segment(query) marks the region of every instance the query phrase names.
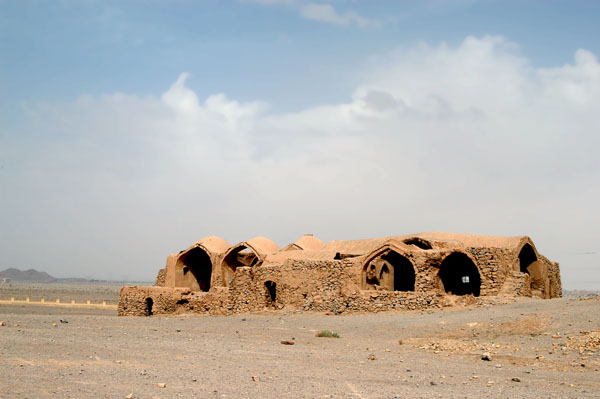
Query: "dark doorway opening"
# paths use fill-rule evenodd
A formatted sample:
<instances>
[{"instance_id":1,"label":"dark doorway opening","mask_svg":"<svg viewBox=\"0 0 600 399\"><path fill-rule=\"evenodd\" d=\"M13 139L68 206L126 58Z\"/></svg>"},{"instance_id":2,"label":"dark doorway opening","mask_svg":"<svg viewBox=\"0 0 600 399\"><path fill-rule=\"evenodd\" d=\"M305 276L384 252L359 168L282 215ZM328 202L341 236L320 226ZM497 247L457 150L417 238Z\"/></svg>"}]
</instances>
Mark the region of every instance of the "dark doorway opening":
<instances>
[{"instance_id":1,"label":"dark doorway opening","mask_svg":"<svg viewBox=\"0 0 600 399\"><path fill-rule=\"evenodd\" d=\"M264 285L265 287L265 295L267 303L267 305L271 305L275 303L276 303L277 299L276 295L277 293L276 287L276 283L272 281L265 281Z\"/></svg>"},{"instance_id":2,"label":"dark doorway opening","mask_svg":"<svg viewBox=\"0 0 600 399\"><path fill-rule=\"evenodd\" d=\"M407 245L412 245L424 250L431 250L432 248L431 244L426 240L416 237L402 241Z\"/></svg>"},{"instance_id":3,"label":"dark doorway opening","mask_svg":"<svg viewBox=\"0 0 600 399\"><path fill-rule=\"evenodd\" d=\"M390 263L393 268L393 291L415 291L415 271L412 263L405 257L394 251L392 251L383 256L384 259Z\"/></svg>"},{"instance_id":4,"label":"dark doorway opening","mask_svg":"<svg viewBox=\"0 0 600 399\"><path fill-rule=\"evenodd\" d=\"M146 307L145 308L145 315L148 316L152 316L153 314L153 299L149 297L145 300Z\"/></svg>"},{"instance_id":5,"label":"dark doorway opening","mask_svg":"<svg viewBox=\"0 0 600 399\"><path fill-rule=\"evenodd\" d=\"M531 271L527 268L534 262L538 260L534 250L530 244L525 244L521 250L519 254L520 271L523 273L531 274Z\"/></svg>"},{"instance_id":6,"label":"dark doorway opening","mask_svg":"<svg viewBox=\"0 0 600 399\"><path fill-rule=\"evenodd\" d=\"M475 296L480 296L481 278L478 269L471 259L466 254L460 253L453 253L444 259L440 267L439 276L446 292L455 295L467 295L471 294Z\"/></svg>"},{"instance_id":7,"label":"dark doorway opening","mask_svg":"<svg viewBox=\"0 0 600 399\"><path fill-rule=\"evenodd\" d=\"M407 258L394 251L390 251L373 260L368 264L365 270L365 281L367 288L388 290L393 291L415 291L415 271L412 262Z\"/></svg>"},{"instance_id":8,"label":"dark doorway opening","mask_svg":"<svg viewBox=\"0 0 600 399\"><path fill-rule=\"evenodd\" d=\"M534 249L530 244L525 244L519 254L520 271L529 275L530 277L530 287L532 291L539 291L539 295L545 296L549 289L549 282L547 270L541 262L538 262L538 259Z\"/></svg>"},{"instance_id":9,"label":"dark doorway opening","mask_svg":"<svg viewBox=\"0 0 600 399\"><path fill-rule=\"evenodd\" d=\"M206 292L210 290L212 273L212 263L210 257L203 249L197 247L190 250L182 259L184 280L189 287L195 290L205 291Z\"/></svg>"}]
</instances>

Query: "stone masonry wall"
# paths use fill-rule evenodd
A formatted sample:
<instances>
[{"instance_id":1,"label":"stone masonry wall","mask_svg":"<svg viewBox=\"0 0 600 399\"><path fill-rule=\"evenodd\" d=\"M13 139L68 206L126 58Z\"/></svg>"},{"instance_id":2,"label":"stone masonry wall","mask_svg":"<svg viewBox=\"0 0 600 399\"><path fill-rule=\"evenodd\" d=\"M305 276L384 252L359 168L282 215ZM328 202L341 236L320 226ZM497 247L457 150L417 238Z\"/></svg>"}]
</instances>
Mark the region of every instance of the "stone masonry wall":
<instances>
[{"instance_id":1,"label":"stone masonry wall","mask_svg":"<svg viewBox=\"0 0 600 399\"><path fill-rule=\"evenodd\" d=\"M492 295L498 295L508 276L511 276L516 259L514 253L508 249L500 248L471 247L465 250L474 260L479 269L481 277L481 296Z\"/></svg>"},{"instance_id":2,"label":"stone masonry wall","mask_svg":"<svg viewBox=\"0 0 600 399\"><path fill-rule=\"evenodd\" d=\"M203 314L235 314L277 309L339 313L350 312L371 312L404 309L411 310L445 306L449 303L482 303L494 296L531 296L530 275L518 271L518 258L510 249L472 247L459 251L454 249L418 250L404 253L415 267L415 291L407 292L363 289L363 266L366 256L349 257L339 260L307 260L287 259L281 264L262 265L257 267L238 267L230 287L222 287L220 268L214 267L210 292L193 291L187 288L173 288L160 286L165 282L165 269L160 270L154 287L123 287L120 292L118 310L119 315L148 315L150 302L152 314L198 313ZM438 274L441 263L452 252L464 252L474 261L480 271L481 281L481 296L450 297L446 295ZM544 297L561 297L561 284L558 264L540 256L539 261L548 271L549 288L544 288Z\"/></svg>"},{"instance_id":3,"label":"stone masonry wall","mask_svg":"<svg viewBox=\"0 0 600 399\"><path fill-rule=\"evenodd\" d=\"M157 275L154 286L165 286L166 274L166 270L167 269L163 268L161 269L160 269Z\"/></svg>"}]
</instances>

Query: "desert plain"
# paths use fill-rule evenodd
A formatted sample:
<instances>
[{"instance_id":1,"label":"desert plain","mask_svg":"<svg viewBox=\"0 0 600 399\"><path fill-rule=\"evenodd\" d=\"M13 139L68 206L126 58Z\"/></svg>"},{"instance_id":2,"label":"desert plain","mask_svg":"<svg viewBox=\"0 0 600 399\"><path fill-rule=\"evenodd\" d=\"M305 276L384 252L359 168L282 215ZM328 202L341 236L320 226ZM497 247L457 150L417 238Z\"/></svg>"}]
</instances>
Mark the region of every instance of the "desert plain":
<instances>
[{"instance_id":1,"label":"desert plain","mask_svg":"<svg viewBox=\"0 0 600 399\"><path fill-rule=\"evenodd\" d=\"M406 398L600 398L600 296L571 297L546 300L527 298L504 298L494 305L459 307L426 310L332 315L316 313L301 313L286 309L231 316L178 315L143 317L117 317L115 307L119 286L96 284L12 284L0 285L0 301L10 298L85 303L107 302L108 306L58 306L0 302L0 398ZM316 336L323 331L335 332L340 338Z\"/></svg>"}]
</instances>

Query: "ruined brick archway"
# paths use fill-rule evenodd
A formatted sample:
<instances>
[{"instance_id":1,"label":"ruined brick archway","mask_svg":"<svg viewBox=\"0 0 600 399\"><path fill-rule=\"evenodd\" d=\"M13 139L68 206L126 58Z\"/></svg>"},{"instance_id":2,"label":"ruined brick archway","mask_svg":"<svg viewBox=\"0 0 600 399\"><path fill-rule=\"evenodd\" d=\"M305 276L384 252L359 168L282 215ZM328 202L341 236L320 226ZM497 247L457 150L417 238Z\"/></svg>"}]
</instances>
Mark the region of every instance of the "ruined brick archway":
<instances>
[{"instance_id":1,"label":"ruined brick archway","mask_svg":"<svg viewBox=\"0 0 600 399\"><path fill-rule=\"evenodd\" d=\"M471 294L475 296L480 296L481 277L477 267L470 257L463 253L459 252L454 252L446 257L441 263L438 275L442 283L445 292L455 295L467 295Z\"/></svg>"},{"instance_id":2,"label":"ruined brick archway","mask_svg":"<svg viewBox=\"0 0 600 399\"><path fill-rule=\"evenodd\" d=\"M521 272L530 275L529 282L531 290L540 292L536 295L548 296L549 286L549 281L547 269L544 266L539 260L535 250L530 243L526 243L521 249L519 253L519 267Z\"/></svg>"},{"instance_id":3,"label":"ruined brick archway","mask_svg":"<svg viewBox=\"0 0 600 399\"><path fill-rule=\"evenodd\" d=\"M390 250L375 257L370 261L366 263L363 269L363 284L364 288L369 289L396 291L414 291L416 275L414 266L410 260L406 257L393 250Z\"/></svg>"},{"instance_id":4,"label":"ruined brick archway","mask_svg":"<svg viewBox=\"0 0 600 399\"><path fill-rule=\"evenodd\" d=\"M257 265L259 262L258 254L251 248L245 245L238 245L238 246L230 250L224 258L222 262L222 267L223 281L225 286L229 286L230 282L234 275L235 271L238 267L251 267Z\"/></svg>"},{"instance_id":5,"label":"ruined brick archway","mask_svg":"<svg viewBox=\"0 0 600 399\"><path fill-rule=\"evenodd\" d=\"M230 248L225 254L221 263L221 273L224 286L229 287L234 276L235 272L238 267L255 267L260 266L267 255L280 251L279 246L268 238L262 237L255 237L247 241L242 242Z\"/></svg>"},{"instance_id":6,"label":"ruined brick archway","mask_svg":"<svg viewBox=\"0 0 600 399\"><path fill-rule=\"evenodd\" d=\"M188 287L194 290L208 292L211 286L212 271L213 267L210 256L200 247L194 247L185 253L180 257L178 262L182 273L182 280L179 285Z\"/></svg>"}]
</instances>

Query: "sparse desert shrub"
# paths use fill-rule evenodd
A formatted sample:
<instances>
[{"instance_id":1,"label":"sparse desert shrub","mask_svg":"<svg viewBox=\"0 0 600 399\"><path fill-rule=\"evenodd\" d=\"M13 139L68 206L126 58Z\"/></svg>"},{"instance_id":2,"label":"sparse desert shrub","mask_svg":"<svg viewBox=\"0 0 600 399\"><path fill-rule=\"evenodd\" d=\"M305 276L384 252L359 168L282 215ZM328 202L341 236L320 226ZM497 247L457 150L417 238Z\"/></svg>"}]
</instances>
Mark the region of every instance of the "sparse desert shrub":
<instances>
[{"instance_id":1,"label":"sparse desert shrub","mask_svg":"<svg viewBox=\"0 0 600 399\"><path fill-rule=\"evenodd\" d=\"M316 334L317 337L340 338L340 335L336 332L334 332L330 330L323 330Z\"/></svg>"}]
</instances>

